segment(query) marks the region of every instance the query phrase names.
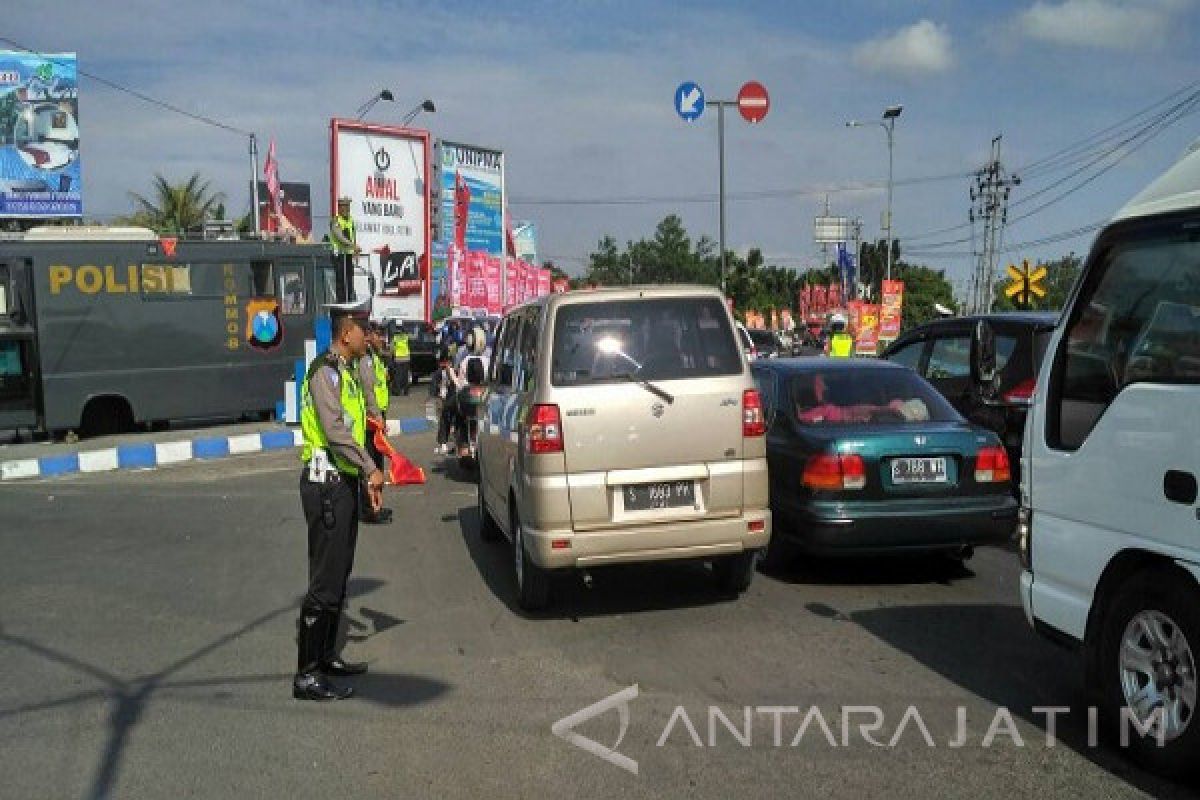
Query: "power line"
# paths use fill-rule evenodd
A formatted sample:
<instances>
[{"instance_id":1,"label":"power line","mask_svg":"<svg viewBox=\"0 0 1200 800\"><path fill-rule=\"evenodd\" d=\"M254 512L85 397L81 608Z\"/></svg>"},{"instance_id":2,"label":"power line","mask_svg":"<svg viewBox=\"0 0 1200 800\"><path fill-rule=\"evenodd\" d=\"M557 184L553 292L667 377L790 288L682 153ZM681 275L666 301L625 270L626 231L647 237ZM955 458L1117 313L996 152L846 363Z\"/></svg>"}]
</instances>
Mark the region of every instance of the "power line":
<instances>
[{"instance_id":1,"label":"power line","mask_svg":"<svg viewBox=\"0 0 1200 800\"><path fill-rule=\"evenodd\" d=\"M102 77L81 68L76 64L75 68L77 73L117 91L130 95L145 102L210 126L243 136L250 137L253 133L221 122L204 115L192 112L139 91ZM57 60L5 36L0 36L0 41L26 52L36 55L60 66L72 66L67 62Z\"/></svg>"},{"instance_id":2,"label":"power line","mask_svg":"<svg viewBox=\"0 0 1200 800\"><path fill-rule=\"evenodd\" d=\"M543 197L521 198L517 197L510 200L510 205L531 206L635 205L678 204L706 204L719 202L718 195L709 193L701 194L657 196L639 195L584 198L551 198ZM776 189L726 193L726 199L747 200L781 199L794 197L874 191L886 188L886 183L855 183L857 184L828 187L806 187L794 189ZM974 174L969 172L914 177L893 181L894 186L913 185L963 179Z\"/></svg>"}]
</instances>

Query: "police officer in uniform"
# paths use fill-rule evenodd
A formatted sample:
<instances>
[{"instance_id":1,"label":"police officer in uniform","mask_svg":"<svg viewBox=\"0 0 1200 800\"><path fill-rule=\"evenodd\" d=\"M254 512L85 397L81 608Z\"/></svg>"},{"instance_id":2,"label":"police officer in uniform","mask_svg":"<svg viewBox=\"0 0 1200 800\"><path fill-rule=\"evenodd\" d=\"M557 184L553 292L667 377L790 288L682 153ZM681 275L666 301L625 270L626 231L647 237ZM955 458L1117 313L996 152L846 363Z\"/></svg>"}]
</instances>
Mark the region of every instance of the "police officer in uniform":
<instances>
[{"instance_id":1,"label":"police officer in uniform","mask_svg":"<svg viewBox=\"0 0 1200 800\"><path fill-rule=\"evenodd\" d=\"M353 694L351 689L334 686L327 677L362 674L367 665L348 663L337 653L338 628L356 544L360 506L360 485L366 483L369 505L376 510L382 505L383 476L366 449L366 401L355 362L366 353L367 303L328 305L333 325L333 339L329 351L318 356L309 367L301 388L302 460L306 463L300 478L300 496L308 530L309 583L298 623L298 655L293 687L294 698L320 701L343 699Z\"/></svg>"},{"instance_id":2,"label":"police officer in uniform","mask_svg":"<svg viewBox=\"0 0 1200 800\"><path fill-rule=\"evenodd\" d=\"M338 199L336 212L330 219L329 241L332 248L335 273L335 290L340 301L352 302L355 298L353 281L354 269L354 260L361 252L357 244L355 224L350 214L351 200L347 195Z\"/></svg>"},{"instance_id":3,"label":"police officer in uniform","mask_svg":"<svg viewBox=\"0 0 1200 800\"><path fill-rule=\"evenodd\" d=\"M410 368L411 364L411 356L409 336L405 328L401 325L395 331L392 342L392 366L394 377L393 386L396 394L409 395L411 380Z\"/></svg>"},{"instance_id":4,"label":"police officer in uniform","mask_svg":"<svg viewBox=\"0 0 1200 800\"><path fill-rule=\"evenodd\" d=\"M837 358L849 358L853 356L855 343L853 336L846 332L846 322L844 316L835 313L831 322L831 334L828 346L828 355Z\"/></svg>"},{"instance_id":5,"label":"police officer in uniform","mask_svg":"<svg viewBox=\"0 0 1200 800\"><path fill-rule=\"evenodd\" d=\"M378 323L371 323L368 329L366 354L358 360L357 366L359 379L364 391L367 414L381 422L386 432L387 413L390 403L390 393L387 380L388 370L385 360L384 327ZM376 511L364 507L362 522L369 524L385 524L391 521L392 513L391 509L381 507ZM373 435L368 430L366 448L376 466L382 470L384 466L384 457L375 446Z\"/></svg>"}]
</instances>

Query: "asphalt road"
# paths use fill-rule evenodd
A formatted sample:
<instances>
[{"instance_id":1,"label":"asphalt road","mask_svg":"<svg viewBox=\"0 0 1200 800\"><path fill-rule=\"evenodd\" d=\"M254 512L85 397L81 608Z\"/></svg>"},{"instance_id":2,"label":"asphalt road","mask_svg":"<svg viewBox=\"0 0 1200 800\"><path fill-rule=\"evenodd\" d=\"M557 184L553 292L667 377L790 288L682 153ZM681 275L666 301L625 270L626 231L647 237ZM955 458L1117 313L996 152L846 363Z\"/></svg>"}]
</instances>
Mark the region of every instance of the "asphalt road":
<instances>
[{"instance_id":1,"label":"asphalt road","mask_svg":"<svg viewBox=\"0 0 1200 800\"><path fill-rule=\"evenodd\" d=\"M1080 797L1183 796L1186 790L1139 772L1110 747L1090 747L1077 660L1028 630L1017 600L1015 555L984 549L963 572L932 562L800 563L782 575L759 575L746 595L734 600L715 591L703 566L682 564L597 571L590 590L574 579L560 584L554 611L532 619L516 611L509 549L478 540L474 485L455 473L433 472L427 485L389 492L397 523L363 529L354 573L347 656L372 664L352 701L321 705L291 700L294 622L306 571L295 454L267 454L150 472L89 475L0 489L0 798L133 798L670 797ZM551 734L554 721L631 686L628 727L617 750L637 765L637 775ZM609 748L621 732L618 714L609 710L576 728ZM436 471L430 434L403 438L406 451ZM1041 706L1071 706L1050 748ZM859 731L875 714L845 708L877 707L884 720L878 730ZM957 744L960 713L965 718L966 743ZM796 706L797 713L756 710ZM984 743L994 722L1001 732Z\"/></svg>"}]
</instances>

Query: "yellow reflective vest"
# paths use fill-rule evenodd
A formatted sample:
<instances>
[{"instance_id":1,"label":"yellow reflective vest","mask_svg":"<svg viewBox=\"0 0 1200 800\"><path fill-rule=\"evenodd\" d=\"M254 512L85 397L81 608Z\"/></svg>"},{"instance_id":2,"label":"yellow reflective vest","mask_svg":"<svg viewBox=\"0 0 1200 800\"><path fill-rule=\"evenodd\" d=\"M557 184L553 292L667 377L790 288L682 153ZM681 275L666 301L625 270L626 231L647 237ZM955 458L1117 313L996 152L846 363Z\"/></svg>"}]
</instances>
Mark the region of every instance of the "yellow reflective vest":
<instances>
[{"instance_id":1,"label":"yellow reflective vest","mask_svg":"<svg viewBox=\"0 0 1200 800\"><path fill-rule=\"evenodd\" d=\"M347 420L350 424L353 440L360 445L366 445L366 405L362 388L352 368L345 367L327 353L316 358L309 367L301 387L301 424L303 439L301 459L307 465L316 449L326 449L337 471L356 477L360 475L360 469L342 458L329 448L328 439L321 425L310 390L310 378L322 366L335 366L338 370L341 402Z\"/></svg>"}]
</instances>

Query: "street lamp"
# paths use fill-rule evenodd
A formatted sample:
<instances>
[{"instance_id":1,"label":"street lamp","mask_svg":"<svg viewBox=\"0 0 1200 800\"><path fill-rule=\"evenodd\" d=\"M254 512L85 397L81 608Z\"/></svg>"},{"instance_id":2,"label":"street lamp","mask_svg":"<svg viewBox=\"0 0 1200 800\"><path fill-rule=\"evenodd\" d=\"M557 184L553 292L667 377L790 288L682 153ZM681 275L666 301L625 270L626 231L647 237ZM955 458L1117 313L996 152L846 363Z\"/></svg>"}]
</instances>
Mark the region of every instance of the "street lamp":
<instances>
[{"instance_id":1,"label":"street lamp","mask_svg":"<svg viewBox=\"0 0 1200 800\"><path fill-rule=\"evenodd\" d=\"M434 113L436 109L435 105L431 99L425 99L422 103L415 107L406 114L402 121L402 126L406 126L412 122L421 112Z\"/></svg>"},{"instance_id":2,"label":"street lamp","mask_svg":"<svg viewBox=\"0 0 1200 800\"><path fill-rule=\"evenodd\" d=\"M903 109L902 104L887 106L882 115L882 120L877 123L885 130L887 137L889 161L888 165L887 206L885 219L886 241L886 279L891 281L892 253L892 208L893 186L893 153L895 120L899 117ZM857 121L848 121L846 127L861 127L867 123Z\"/></svg>"},{"instance_id":3,"label":"street lamp","mask_svg":"<svg viewBox=\"0 0 1200 800\"><path fill-rule=\"evenodd\" d=\"M390 90L385 88L372 97L369 101L360 106L356 112L356 119L361 120L380 100L389 101L394 101L394 95Z\"/></svg>"}]
</instances>

